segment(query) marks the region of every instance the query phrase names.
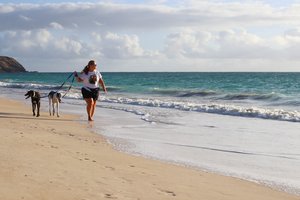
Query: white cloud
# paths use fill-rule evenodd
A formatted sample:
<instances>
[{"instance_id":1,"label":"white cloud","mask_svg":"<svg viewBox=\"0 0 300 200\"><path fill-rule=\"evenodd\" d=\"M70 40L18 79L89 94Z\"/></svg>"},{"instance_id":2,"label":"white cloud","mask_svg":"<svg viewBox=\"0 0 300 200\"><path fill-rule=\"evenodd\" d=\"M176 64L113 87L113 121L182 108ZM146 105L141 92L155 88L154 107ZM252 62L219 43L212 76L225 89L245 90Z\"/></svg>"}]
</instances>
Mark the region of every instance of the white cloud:
<instances>
[{"instance_id":1,"label":"white cloud","mask_svg":"<svg viewBox=\"0 0 300 200\"><path fill-rule=\"evenodd\" d=\"M13 12L14 11L14 7L10 5L6 5L2 4L2 6L0 3L0 14L4 14Z\"/></svg>"},{"instance_id":2,"label":"white cloud","mask_svg":"<svg viewBox=\"0 0 300 200\"><path fill-rule=\"evenodd\" d=\"M144 57L148 58L157 55L157 52L145 51L140 45L138 35L118 34L110 32L102 35L94 32L90 34L91 38L91 42L82 42L79 38L56 35L45 29L39 29L41 30L25 31L10 31L5 33L2 37L0 35L0 44L4 47L0 50L0 54L9 54L9 52L13 52L16 57L23 56L41 59L67 59L75 57L77 58L74 60L94 58L101 60L105 59L108 60L114 59L118 60L125 59L135 59Z\"/></svg>"},{"instance_id":3,"label":"white cloud","mask_svg":"<svg viewBox=\"0 0 300 200\"><path fill-rule=\"evenodd\" d=\"M56 50L62 51L62 53L67 54L73 54L80 55L82 48L82 44L80 42L73 40L72 40L68 38L64 37L55 41L54 42L54 46Z\"/></svg>"},{"instance_id":4,"label":"white cloud","mask_svg":"<svg viewBox=\"0 0 300 200\"><path fill-rule=\"evenodd\" d=\"M11 31L5 33L3 37L0 37L0 43L6 51L1 52L6 53L9 51L14 54L20 56L24 55L28 56L37 57L43 56L44 58L56 56L61 56L63 57L70 53L78 55L82 45L78 42L65 37L59 38L53 36L50 32L45 29L41 29L39 30L27 31L15 32ZM58 53L61 51L62 54Z\"/></svg>"},{"instance_id":5,"label":"white cloud","mask_svg":"<svg viewBox=\"0 0 300 200\"><path fill-rule=\"evenodd\" d=\"M48 44L52 36L51 37L51 33L44 29L42 30L40 30L36 32L34 37L35 37L36 42L42 47L43 47Z\"/></svg>"},{"instance_id":6,"label":"white cloud","mask_svg":"<svg viewBox=\"0 0 300 200\"><path fill-rule=\"evenodd\" d=\"M166 45L165 51L167 56L174 57L182 56L180 57L201 58L246 58L244 57L253 58L260 58L264 56L264 51L266 51L267 45L267 41L253 34L248 33L244 30L226 30L218 32L190 31L173 34L169 35Z\"/></svg>"},{"instance_id":7,"label":"white cloud","mask_svg":"<svg viewBox=\"0 0 300 200\"><path fill-rule=\"evenodd\" d=\"M166 43L165 52L178 66L180 62L182 66L186 66L190 65L194 65L194 69L198 69L199 65L203 67L202 70L208 70L209 65L214 70L216 66L222 71L224 71L224 67L228 70L236 70L241 71L246 70L253 70L258 71L271 70L273 65L273 70L278 71L290 70L294 71L297 70L300 62L298 53L300 50L300 34L296 31L299 29L288 31L282 35L270 38L263 38L250 33L245 30L231 30L233 29L216 32L197 32L187 31L169 35Z\"/></svg>"},{"instance_id":8,"label":"white cloud","mask_svg":"<svg viewBox=\"0 0 300 200\"><path fill-rule=\"evenodd\" d=\"M253 69L255 65L265 66L267 70L274 63L274 70L278 70L280 66L289 66L292 71L300 62L300 58L297 54L300 49L300 4L288 5L284 7L274 7L261 1L228 2L214 1L176 1L176 6L169 1L162 0L154 1L150 0L147 4L85 3L33 4L0 4L0 54L14 56L30 60L32 66L36 60L44 59L45 63L63 63L69 62L74 66L79 61L88 60L92 58L100 60L107 66L119 66L123 70L140 71L142 66L147 71L155 70L172 71L188 70L205 70L209 67L216 69L224 67L229 70L235 69L246 70ZM50 70L61 70L57 67ZM109 71L116 68L105 68ZM48 66L44 64L45 70Z\"/></svg>"},{"instance_id":9,"label":"white cloud","mask_svg":"<svg viewBox=\"0 0 300 200\"><path fill-rule=\"evenodd\" d=\"M108 33L104 36L103 41L104 56L106 56L109 58L127 58L138 57L143 56L144 52L142 48L140 46L138 37L135 35L130 36L126 34L124 35L119 35L115 33Z\"/></svg>"},{"instance_id":10,"label":"white cloud","mask_svg":"<svg viewBox=\"0 0 300 200\"><path fill-rule=\"evenodd\" d=\"M162 5L133 5L100 3L72 3L50 4L31 5L25 4L10 4L10 6L0 4L0 16L1 30L38 29L47 27L50 23L54 22L70 29L74 28L74 24L83 29L92 27L100 29L107 28L116 30L125 28L132 29L185 27L191 26L222 27L230 25L243 26L247 27L258 23L267 26L271 23L279 24L284 23L298 23L300 16L300 5L294 5L285 9L274 8L269 5L257 2L247 3L218 3L203 1L197 3L189 4L185 7L173 7ZM33 19L26 22L17 17L12 16L23 16L22 19ZM11 23L4 23L9 16Z\"/></svg>"},{"instance_id":11,"label":"white cloud","mask_svg":"<svg viewBox=\"0 0 300 200\"><path fill-rule=\"evenodd\" d=\"M205 57L206 53L215 49L213 35L209 32L202 31L198 32L190 31L192 30L188 30L183 32L178 33L170 34L167 38L165 50L166 55L170 57L170 58L175 57Z\"/></svg>"},{"instance_id":12,"label":"white cloud","mask_svg":"<svg viewBox=\"0 0 300 200\"><path fill-rule=\"evenodd\" d=\"M28 21L32 20L32 19L23 15L19 15L21 16L19 17L25 21Z\"/></svg>"},{"instance_id":13,"label":"white cloud","mask_svg":"<svg viewBox=\"0 0 300 200\"><path fill-rule=\"evenodd\" d=\"M52 22L50 23L50 27L51 27L55 29L61 30L64 29L62 25L56 22Z\"/></svg>"},{"instance_id":14,"label":"white cloud","mask_svg":"<svg viewBox=\"0 0 300 200\"><path fill-rule=\"evenodd\" d=\"M96 42L101 42L102 40L102 36L99 34L95 32L93 32L91 33L92 39L93 40Z\"/></svg>"}]
</instances>

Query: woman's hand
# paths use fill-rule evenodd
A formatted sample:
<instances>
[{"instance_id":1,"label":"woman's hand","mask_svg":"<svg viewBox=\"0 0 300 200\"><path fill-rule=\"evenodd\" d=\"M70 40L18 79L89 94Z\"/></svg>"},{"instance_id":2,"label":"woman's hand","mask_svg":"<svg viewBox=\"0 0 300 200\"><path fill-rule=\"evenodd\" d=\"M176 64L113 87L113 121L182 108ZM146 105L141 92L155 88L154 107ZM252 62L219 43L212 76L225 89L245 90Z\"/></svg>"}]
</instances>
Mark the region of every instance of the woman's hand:
<instances>
[{"instance_id":1,"label":"woman's hand","mask_svg":"<svg viewBox=\"0 0 300 200\"><path fill-rule=\"evenodd\" d=\"M75 70L73 73L78 83L79 82L84 82L82 81L84 80L79 77L77 72Z\"/></svg>"},{"instance_id":2,"label":"woman's hand","mask_svg":"<svg viewBox=\"0 0 300 200\"><path fill-rule=\"evenodd\" d=\"M99 82L102 88L105 93L106 94L107 94L107 90L104 82L102 78L101 79L100 77Z\"/></svg>"}]
</instances>

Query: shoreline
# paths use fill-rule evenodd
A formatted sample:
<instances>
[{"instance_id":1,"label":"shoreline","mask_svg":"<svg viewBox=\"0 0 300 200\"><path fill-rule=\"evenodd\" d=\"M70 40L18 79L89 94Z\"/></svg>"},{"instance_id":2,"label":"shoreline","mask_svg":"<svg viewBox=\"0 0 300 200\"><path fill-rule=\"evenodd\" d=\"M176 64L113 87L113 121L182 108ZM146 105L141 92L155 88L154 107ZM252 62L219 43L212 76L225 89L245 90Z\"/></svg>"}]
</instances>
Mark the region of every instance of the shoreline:
<instances>
[{"instance_id":1,"label":"shoreline","mask_svg":"<svg viewBox=\"0 0 300 200\"><path fill-rule=\"evenodd\" d=\"M116 199L200 199L245 200L249 199L271 200L282 199L289 200L300 199L300 197L248 181L224 176L172 164L156 160L152 160L123 153L116 150L109 144L105 140L102 136L91 131L88 124L77 116L64 114L59 118L48 116L47 112L42 112L42 116L38 118L32 116L31 107L19 101L7 99L0 97L0 123L1 127L0 154L0 177L0 199L7 199L106 199L110 198Z\"/></svg>"}]
</instances>

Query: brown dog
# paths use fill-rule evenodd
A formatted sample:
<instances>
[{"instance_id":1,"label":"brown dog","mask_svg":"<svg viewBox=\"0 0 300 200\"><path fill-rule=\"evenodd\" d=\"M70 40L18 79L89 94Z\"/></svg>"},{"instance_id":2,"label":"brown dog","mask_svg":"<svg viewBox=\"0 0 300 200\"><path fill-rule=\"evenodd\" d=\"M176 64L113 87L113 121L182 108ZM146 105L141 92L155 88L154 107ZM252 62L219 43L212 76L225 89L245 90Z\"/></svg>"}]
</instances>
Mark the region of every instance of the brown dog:
<instances>
[{"instance_id":1,"label":"brown dog","mask_svg":"<svg viewBox=\"0 0 300 200\"><path fill-rule=\"evenodd\" d=\"M32 90L28 91L24 96L28 96L24 99L29 99L27 98L31 97L32 107L33 116L39 117L40 115L40 96L39 92ZM35 114L35 112L37 109L37 114Z\"/></svg>"}]
</instances>

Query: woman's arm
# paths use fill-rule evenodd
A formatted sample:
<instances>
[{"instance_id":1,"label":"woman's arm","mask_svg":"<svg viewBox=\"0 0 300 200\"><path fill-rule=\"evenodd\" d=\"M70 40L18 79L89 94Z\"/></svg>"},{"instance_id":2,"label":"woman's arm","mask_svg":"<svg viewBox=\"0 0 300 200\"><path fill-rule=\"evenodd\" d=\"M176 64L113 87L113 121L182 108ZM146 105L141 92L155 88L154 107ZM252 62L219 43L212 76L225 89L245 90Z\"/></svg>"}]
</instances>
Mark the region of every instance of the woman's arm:
<instances>
[{"instance_id":1,"label":"woman's arm","mask_svg":"<svg viewBox=\"0 0 300 200\"><path fill-rule=\"evenodd\" d=\"M79 78L81 77L76 77L77 82L83 82L83 79Z\"/></svg>"},{"instance_id":2,"label":"woman's arm","mask_svg":"<svg viewBox=\"0 0 300 200\"><path fill-rule=\"evenodd\" d=\"M100 77L99 82L104 92L107 93L107 90L103 79L101 78Z\"/></svg>"},{"instance_id":3,"label":"woman's arm","mask_svg":"<svg viewBox=\"0 0 300 200\"><path fill-rule=\"evenodd\" d=\"M78 75L76 71L74 73L75 79L76 77L77 82L83 82L83 78L82 80Z\"/></svg>"}]
</instances>

